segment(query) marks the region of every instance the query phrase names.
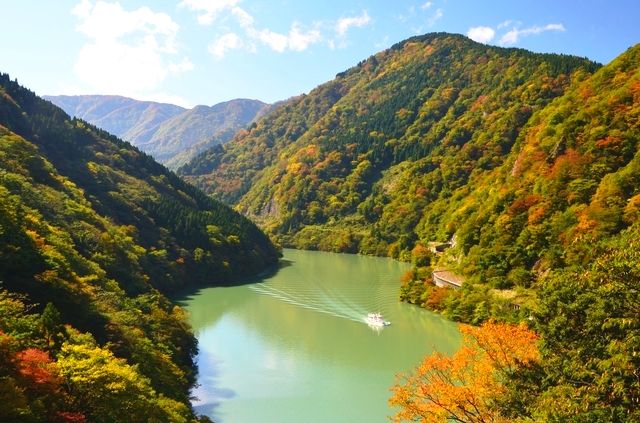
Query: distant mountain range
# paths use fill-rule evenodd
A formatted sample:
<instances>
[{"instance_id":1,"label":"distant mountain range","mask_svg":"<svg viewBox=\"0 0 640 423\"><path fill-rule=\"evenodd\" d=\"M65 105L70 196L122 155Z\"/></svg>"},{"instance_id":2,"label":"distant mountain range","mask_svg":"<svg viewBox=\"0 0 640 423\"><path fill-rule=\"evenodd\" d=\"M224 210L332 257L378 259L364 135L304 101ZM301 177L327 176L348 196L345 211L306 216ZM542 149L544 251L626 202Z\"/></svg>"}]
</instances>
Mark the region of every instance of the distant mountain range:
<instances>
[{"instance_id":1,"label":"distant mountain range","mask_svg":"<svg viewBox=\"0 0 640 423\"><path fill-rule=\"evenodd\" d=\"M176 105L146 101L141 101L121 96L101 95L83 95L81 96L43 96L48 100L60 107L70 115L82 119L127 141L138 147L169 167L175 169L208 148L229 141L238 130L245 127L268 109L268 105L258 100L237 99L209 106L199 105L190 110Z\"/></svg>"}]
</instances>

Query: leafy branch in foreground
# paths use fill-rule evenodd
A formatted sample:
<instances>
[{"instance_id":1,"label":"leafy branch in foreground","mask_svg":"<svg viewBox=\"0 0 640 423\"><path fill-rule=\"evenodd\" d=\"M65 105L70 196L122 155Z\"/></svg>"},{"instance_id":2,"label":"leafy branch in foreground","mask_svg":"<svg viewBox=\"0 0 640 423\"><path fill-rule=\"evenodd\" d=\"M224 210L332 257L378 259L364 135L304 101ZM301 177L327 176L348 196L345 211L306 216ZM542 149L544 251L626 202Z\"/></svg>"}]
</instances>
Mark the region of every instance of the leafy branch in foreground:
<instances>
[{"instance_id":1,"label":"leafy branch in foreground","mask_svg":"<svg viewBox=\"0 0 640 423\"><path fill-rule=\"evenodd\" d=\"M537 346L538 336L523 324L515 325L488 321L478 328L461 324L460 329L463 335L462 347L450 358L437 352L425 358L412 374L401 376L401 382L392 388L393 394L389 402L393 406L401 407L393 421L451 422L494 422L505 421L496 405L500 397L507 392L506 382L511 374L520 368L534 365L539 359L539 351Z\"/></svg>"}]
</instances>

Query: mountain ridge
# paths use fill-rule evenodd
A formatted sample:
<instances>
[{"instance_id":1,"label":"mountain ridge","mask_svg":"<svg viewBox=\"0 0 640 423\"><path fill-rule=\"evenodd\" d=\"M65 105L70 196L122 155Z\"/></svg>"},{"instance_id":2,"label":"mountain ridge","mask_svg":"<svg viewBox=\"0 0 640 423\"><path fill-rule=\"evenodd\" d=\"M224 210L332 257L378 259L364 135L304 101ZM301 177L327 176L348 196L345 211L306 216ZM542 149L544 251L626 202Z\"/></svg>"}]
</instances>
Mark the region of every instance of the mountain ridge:
<instances>
[{"instance_id":1,"label":"mountain ridge","mask_svg":"<svg viewBox=\"0 0 640 423\"><path fill-rule=\"evenodd\" d=\"M583 68L591 72L600 66L583 58L561 55L531 53L521 49L492 47L473 42L464 36L436 33L405 40L343 72L305 95L290 100L224 146L206 152L178 171L182 176L247 214L261 219L265 228L280 237L283 244L307 248L336 249L386 255L394 243L398 243L392 256L397 257L404 250L404 257L413 247L417 236L408 234L410 226L418 223L419 218L413 216L404 228L382 229L375 223L388 218L381 205L371 201L386 196L394 182L392 174L414 162L414 175L430 175L433 195L440 195L445 182L447 191L459 188L473 175L476 164L488 169L498 166L515 141L519 130L533 112L563 92L573 71ZM332 233L336 233L335 246L329 245ZM410 236L400 243L398 234ZM430 164L428 157L442 157ZM334 223L348 221L345 228ZM444 169L459 169L443 175ZM417 217L417 209L408 214Z\"/></svg>"},{"instance_id":2,"label":"mountain ridge","mask_svg":"<svg viewBox=\"0 0 640 423\"><path fill-rule=\"evenodd\" d=\"M0 388L8 400L0 408L1 421L198 421L189 401L196 374L194 359L198 346L183 311L164 296L182 288L231 283L237 278L255 274L276 263L279 255L275 246L252 222L187 184L137 148L80 119L70 118L64 111L13 81L5 74L0 74L0 311Z\"/></svg>"},{"instance_id":3,"label":"mountain ridge","mask_svg":"<svg viewBox=\"0 0 640 423\"><path fill-rule=\"evenodd\" d=\"M103 129L140 148L170 168L175 169L203 150L214 145L228 141L237 131L250 123L254 118L268 109L268 105L258 100L242 99L235 99L219 103L212 106L199 105L189 109L171 104L151 101L142 101L115 95L89 95L71 96L61 95L43 97L62 108L71 116L78 117Z\"/></svg>"}]
</instances>

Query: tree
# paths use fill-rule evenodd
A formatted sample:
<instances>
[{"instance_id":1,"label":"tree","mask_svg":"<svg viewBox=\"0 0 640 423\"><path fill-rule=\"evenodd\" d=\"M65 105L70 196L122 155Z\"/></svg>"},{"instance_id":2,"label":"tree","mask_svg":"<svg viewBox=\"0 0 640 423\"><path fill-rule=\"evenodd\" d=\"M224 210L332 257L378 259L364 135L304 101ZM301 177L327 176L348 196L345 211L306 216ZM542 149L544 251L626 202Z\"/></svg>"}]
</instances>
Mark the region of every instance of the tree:
<instances>
[{"instance_id":1,"label":"tree","mask_svg":"<svg viewBox=\"0 0 640 423\"><path fill-rule=\"evenodd\" d=\"M401 407L395 417L395 421L450 422L497 422L507 420L500 413L497 404L498 399L507 390L505 383L508 377L519 368L528 366L538 361L539 355L537 346L538 336L523 324L517 325L498 323L490 321L479 327L461 325L460 329L463 335L462 346L451 358L436 352L425 358L421 365L416 368L413 374L401 377L401 383L392 388L393 395L389 401L391 405Z\"/></svg>"},{"instance_id":2,"label":"tree","mask_svg":"<svg viewBox=\"0 0 640 423\"><path fill-rule=\"evenodd\" d=\"M56 349L60 348L66 334L66 330L63 324L61 315L57 308L51 303L47 303L40 318L43 332L47 345Z\"/></svg>"},{"instance_id":3,"label":"tree","mask_svg":"<svg viewBox=\"0 0 640 423\"><path fill-rule=\"evenodd\" d=\"M147 378L139 373L137 367L127 364L125 360L117 358L108 350L96 346L86 345L76 345L65 343L62 348L58 363L61 375L65 378L69 391L78 402L77 406L86 411L90 420L97 422L130 421L168 421L170 416L172 421L188 421L189 410L186 406L168 398L156 394Z\"/></svg>"}]
</instances>

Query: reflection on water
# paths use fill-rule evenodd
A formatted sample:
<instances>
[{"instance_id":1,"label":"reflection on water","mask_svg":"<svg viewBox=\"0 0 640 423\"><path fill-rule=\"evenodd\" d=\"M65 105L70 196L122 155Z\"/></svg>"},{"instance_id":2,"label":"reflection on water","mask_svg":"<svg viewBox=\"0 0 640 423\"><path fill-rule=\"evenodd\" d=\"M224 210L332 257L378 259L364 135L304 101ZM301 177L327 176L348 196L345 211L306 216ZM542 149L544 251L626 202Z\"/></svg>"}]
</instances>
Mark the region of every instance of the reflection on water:
<instances>
[{"instance_id":1,"label":"reflection on water","mask_svg":"<svg viewBox=\"0 0 640 423\"><path fill-rule=\"evenodd\" d=\"M180 301L189 310L191 322L199 340L199 386L193 393L198 398L194 405L199 412L210 416L217 422L384 422L392 412L386 402L396 374L413 368L424 355L436 350L450 354L457 346L460 339L455 325L436 315L398 301L398 279L408 266L388 259L331 253L285 250L284 263L276 272L241 286L204 289ZM363 320L370 311L380 311L393 325L374 331Z\"/></svg>"}]
</instances>

